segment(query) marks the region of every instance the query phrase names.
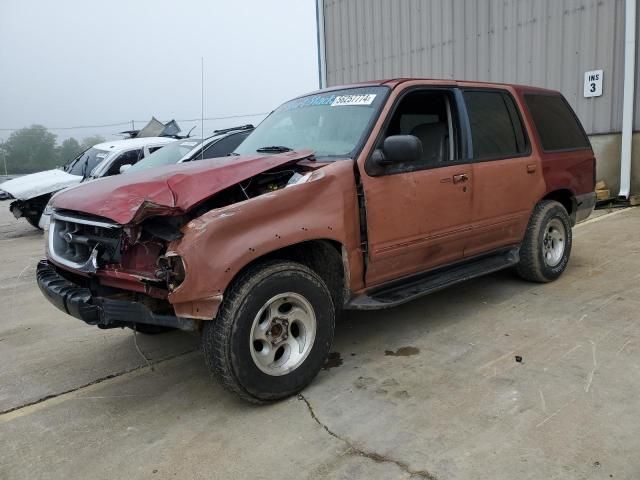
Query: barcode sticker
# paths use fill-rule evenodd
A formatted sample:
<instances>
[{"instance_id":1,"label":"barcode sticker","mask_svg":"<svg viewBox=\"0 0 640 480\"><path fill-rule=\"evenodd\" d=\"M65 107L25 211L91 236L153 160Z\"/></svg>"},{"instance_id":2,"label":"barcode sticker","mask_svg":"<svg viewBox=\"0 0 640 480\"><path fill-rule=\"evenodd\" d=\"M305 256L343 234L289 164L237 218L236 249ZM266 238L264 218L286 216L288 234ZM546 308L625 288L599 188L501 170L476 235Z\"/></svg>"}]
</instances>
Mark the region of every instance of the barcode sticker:
<instances>
[{"instance_id":1,"label":"barcode sticker","mask_svg":"<svg viewBox=\"0 0 640 480\"><path fill-rule=\"evenodd\" d=\"M359 94L357 95L341 95L336 97L331 106L340 106L371 105L376 98L376 94Z\"/></svg>"}]
</instances>

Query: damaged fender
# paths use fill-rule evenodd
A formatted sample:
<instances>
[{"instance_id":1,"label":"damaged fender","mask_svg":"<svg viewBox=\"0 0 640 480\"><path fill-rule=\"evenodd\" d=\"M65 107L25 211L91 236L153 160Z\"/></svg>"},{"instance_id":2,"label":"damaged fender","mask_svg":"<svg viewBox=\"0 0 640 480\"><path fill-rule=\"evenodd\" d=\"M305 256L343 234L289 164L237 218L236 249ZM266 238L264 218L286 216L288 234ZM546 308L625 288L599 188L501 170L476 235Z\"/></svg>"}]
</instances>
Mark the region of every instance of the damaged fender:
<instances>
[{"instance_id":1,"label":"damaged fender","mask_svg":"<svg viewBox=\"0 0 640 480\"><path fill-rule=\"evenodd\" d=\"M261 195L247 200L210 211L191 221L182 228L183 238L170 244L169 250L180 256L184 265L185 279L168 297L178 316L205 319L214 319L226 289L235 276L247 265L265 255L285 247L311 240L332 240L340 243L346 255L352 282L362 278L362 253L359 247L359 226L352 218L358 218L358 209L353 168L353 163L349 161L337 161L313 171L307 182ZM351 283L348 288L354 291L363 286Z\"/></svg>"}]
</instances>

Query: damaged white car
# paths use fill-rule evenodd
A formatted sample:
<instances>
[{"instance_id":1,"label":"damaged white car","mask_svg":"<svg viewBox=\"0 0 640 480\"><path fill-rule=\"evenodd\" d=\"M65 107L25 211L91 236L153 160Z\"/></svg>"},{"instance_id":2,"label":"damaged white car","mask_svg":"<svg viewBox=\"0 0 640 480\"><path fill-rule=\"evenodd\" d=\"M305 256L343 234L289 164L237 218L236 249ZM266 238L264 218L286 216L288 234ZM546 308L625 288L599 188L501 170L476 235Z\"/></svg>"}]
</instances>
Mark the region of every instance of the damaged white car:
<instances>
[{"instance_id":1,"label":"damaged white car","mask_svg":"<svg viewBox=\"0 0 640 480\"><path fill-rule=\"evenodd\" d=\"M120 173L120 168L124 165L132 165L169 143L175 142L177 138L165 137L147 137L113 141L98 144L83 152L61 169L50 170L22 176L0 184L0 191L6 192L15 200L10 205L10 210L16 218L25 218L33 227L42 228L41 217L48 202L52 195L58 191L78 184L86 180L110 176Z\"/></svg>"}]
</instances>

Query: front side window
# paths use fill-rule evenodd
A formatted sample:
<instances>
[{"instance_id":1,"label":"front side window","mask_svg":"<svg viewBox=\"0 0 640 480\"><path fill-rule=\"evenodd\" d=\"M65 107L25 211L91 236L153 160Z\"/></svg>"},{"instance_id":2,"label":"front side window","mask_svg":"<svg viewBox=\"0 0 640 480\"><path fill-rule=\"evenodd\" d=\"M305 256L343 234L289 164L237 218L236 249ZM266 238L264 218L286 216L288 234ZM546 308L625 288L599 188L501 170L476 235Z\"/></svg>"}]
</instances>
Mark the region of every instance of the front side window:
<instances>
[{"instance_id":1,"label":"front side window","mask_svg":"<svg viewBox=\"0 0 640 480\"><path fill-rule=\"evenodd\" d=\"M401 99L390 119L383 135L380 139L377 148L383 148L384 140L388 137L398 135L412 135L419 139L422 146L422 157L416 161L395 163L386 167L383 174L390 174L413 171L446 166L459 159L459 140L455 102L451 93L447 91L417 90L408 93Z\"/></svg>"},{"instance_id":2,"label":"front side window","mask_svg":"<svg viewBox=\"0 0 640 480\"><path fill-rule=\"evenodd\" d=\"M252 155L263 152L277 153L281 151L309 149L315 152L316 157L330 159L334 157L352 157L357 151L371 127L389 92L388 87L362 87L324 92L295 99L282 105L263 121L234 152L243 155Z\"/></svg>"},{"instance_id":3,"label":"front side window","mask_svg":"<svg viewBox=\"0 0 640 480\"><path fill-rule=\"evenodd\" d=\"M144 154L143 149L136 149L121 153L114 161L113 161L108 170L103 176L108 176L115 175L120 173L120 168L124 165L135 165L139 160L143 158Z\"/></svg>"},{"instance_id":4,"label":"front side window","mask_svg":"<svg viewBox=\"0 0 640 480\"><path fill-rule=\"evenodd\" d=\"M165 165L171 165L177 163L190 152L201 144L202 140L198 138L191 138L183 140L172 142L151 154L125 171L128 173Z\"/></svg>"},{"instance_id":5,"label":"front side window","mask_svg":"<svg viewBox=\"0 0 640 480\"><path fill-rule=\"evenodd\" d=\"M523 126L512 98L505 92L473 90L464 92L464 96L471 128L473 148L473 155L475 159L482 159L505 158L519 156L528 152L528 147Z\"/></svg>"},{"instance_id":6,"label":"front side window","mask_svg":"<svg viewBox=\"0 0 640 480\"><path fill-rule=\"evenodd\" d=\"M562 95L525 94L525 101L531 114L543 148L546 152L553 151L572 150L590 148L590 143L576 116Z\"/></svg>"}]
</instances>

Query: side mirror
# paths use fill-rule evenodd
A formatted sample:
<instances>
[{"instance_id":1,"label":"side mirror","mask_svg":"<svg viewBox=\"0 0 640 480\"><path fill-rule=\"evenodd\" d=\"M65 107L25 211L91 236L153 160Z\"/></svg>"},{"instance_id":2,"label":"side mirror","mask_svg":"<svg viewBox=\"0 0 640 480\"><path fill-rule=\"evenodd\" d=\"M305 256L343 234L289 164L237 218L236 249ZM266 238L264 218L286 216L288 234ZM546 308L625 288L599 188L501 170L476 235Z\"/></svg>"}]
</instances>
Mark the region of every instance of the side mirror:
<instances>
[{"instance_id":1,"label":"side mirror","mask_svg":"<svg viewBox=\"0 0 640 480\"><path fill-rule=\"evenodd\" d=\"M125 164L121 166L119 170L119 173L123 173L127 171L132 165L130 164Z\"/></svg>"},{"instance_id":2,"label":"side mirror","mask_svg":"<svg viewBox=\"0 0 640 480\"><path fill-rule=\"evenodd\" d=\"M386 166L399 163L409 163L418 161L422 156L423 150L421 141L416 137L412 135L395 135L385 138L382 149L378 149L373 153L372 160L380 166Z\"/></svg>"}]
</instances>

